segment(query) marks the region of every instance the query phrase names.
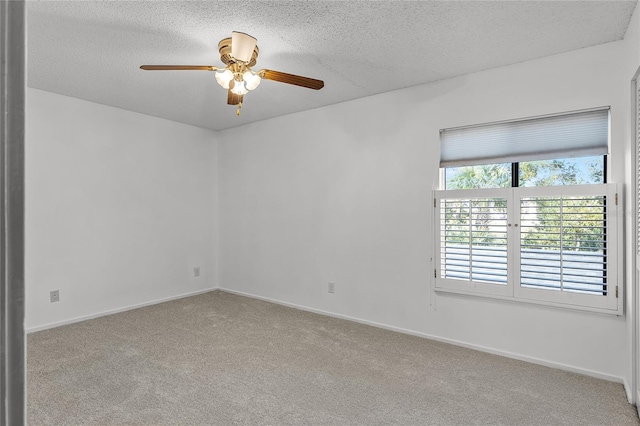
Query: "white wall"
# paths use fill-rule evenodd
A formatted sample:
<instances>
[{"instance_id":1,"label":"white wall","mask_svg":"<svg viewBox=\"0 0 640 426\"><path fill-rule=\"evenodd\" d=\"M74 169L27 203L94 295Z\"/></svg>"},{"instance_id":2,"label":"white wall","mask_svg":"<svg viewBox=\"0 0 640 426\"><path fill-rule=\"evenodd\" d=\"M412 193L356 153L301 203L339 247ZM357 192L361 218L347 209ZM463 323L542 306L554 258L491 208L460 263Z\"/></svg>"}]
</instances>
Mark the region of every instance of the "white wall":
<instances>
[{"instance_id":1,"label":"white wall","mask_svg":"<svg viewBox=\"0 0 640 426\"><path fill-rule=\"evenodd\" d=\"M628 180L629 102L629 67L621 67L628 53L628 43L616 42L403 90L396 91L240 127L219 134L221 287L256 296L430 336L621 381L632 377L627 318L479 298L435 294L431 290L433 244L431 192L438 174L439 129L610 105L612 109L612 154L611 182ZM327 293L327 282L335 282L336 293Z\"/></svg>"},{"instance_id":2,"label":"white wall","mask_svg":"<svg viewBox=\"0 0 640 426\"><path fill-rule=\"evenodd\" d=\"M26 165L26 253L27 329L34 330L110 311L208 289L217 286L217 149L215 132L34 89L27 89ZM49 303L49 291L60 289L60 303ZM201 276L194 279L192 269L195 265L201 267Z\"/></svg>"}]
</instances>

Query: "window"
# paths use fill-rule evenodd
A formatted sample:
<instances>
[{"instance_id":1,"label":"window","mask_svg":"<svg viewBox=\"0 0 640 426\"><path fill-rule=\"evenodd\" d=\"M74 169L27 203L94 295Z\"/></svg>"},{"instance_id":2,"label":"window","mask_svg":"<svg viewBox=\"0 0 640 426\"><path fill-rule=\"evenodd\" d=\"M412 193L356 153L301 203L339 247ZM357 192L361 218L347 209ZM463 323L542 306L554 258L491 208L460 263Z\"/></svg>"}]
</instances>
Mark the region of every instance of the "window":
<instances>
[{"instance_id":1,"label":"window","mask_svg":"<svg viewBox=\"0 0 640 426\"><path fill-rule=\"evenodd\" d=\"M514 186L527 187L605 183L606 171L605 172L606 155L574 158L567 158L508 163L486 164L471 166L449 167L444 168L444 189L472 189L510 187Z\"/></svg>"},{"instance_id":2,"label":"window","mask_svg":"<svg viewBox=\"0 0 640 426\"><path fill-rule=\"evenodd\" d=\"M436 290L483 295L620 314L622 310L617 280L618 260L618 212L622 211L618 197L618 185L605 183L609 128L609 109L601 109L540 118L441 131L442 152L446 160L441 162L444 190L435 193L436 267L434 272ZM479 143L479 137L488 148L480 151L474 143ZM476 160L468 154L472 145L476 151ZM589 144L580 145L574 133ZM512 152L518 152L522 159L515 158ZM535 137L544 138L537 144Z\"/></svg>"}]
</instances>

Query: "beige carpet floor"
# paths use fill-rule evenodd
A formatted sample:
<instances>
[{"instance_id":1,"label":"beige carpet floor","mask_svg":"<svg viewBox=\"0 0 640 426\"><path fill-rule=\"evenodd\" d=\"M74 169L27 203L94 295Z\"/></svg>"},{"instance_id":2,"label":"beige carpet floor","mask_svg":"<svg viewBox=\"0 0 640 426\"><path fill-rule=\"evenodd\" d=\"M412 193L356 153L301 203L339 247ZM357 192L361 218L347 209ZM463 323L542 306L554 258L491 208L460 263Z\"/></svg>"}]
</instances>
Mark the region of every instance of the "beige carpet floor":
<instances>
[{"instance_id":1,"label":"beige carpet floor","mask_svg":"<svg viewBox=\"0 0 640 426\"><path fill-rule=\"evenodd\" d=\"M476 425L640 425L634 406L628 405L622 385L597 379L303 311L218 291L39 332L28 335L28 424L33 425L104 425L139 424L168 425Z\"/></svg>"}]
</instances>

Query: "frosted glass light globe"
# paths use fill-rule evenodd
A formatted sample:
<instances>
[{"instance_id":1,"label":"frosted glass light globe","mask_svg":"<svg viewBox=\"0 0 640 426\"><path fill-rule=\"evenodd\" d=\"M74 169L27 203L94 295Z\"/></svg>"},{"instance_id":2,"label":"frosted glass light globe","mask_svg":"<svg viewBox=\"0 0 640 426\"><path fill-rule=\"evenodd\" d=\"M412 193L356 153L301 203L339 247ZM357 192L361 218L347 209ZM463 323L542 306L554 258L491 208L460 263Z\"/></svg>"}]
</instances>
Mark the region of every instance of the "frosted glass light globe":
<instances>
[{"instance_id":1,"label":"frosted glass light globe","mask_svg":"<svg viewBox=\"0 0 640 426\"><path fill-rule=\"evenodd\" d=\"M261 77L258 75L250 71L246 71L243 75L243 79L245 83L248 90L253 90L258 87L261 81Z\"/></svg>"},{"instance_id":2,"label":"frosted glass light globe","mask_svg":"<svg viewBox=\"0 0 640 426\"><path fill-rule=\"evenodd\" d=\"M231 87L231 92L237 95L243 95L249 92L245 86L245 85L244 81L240 81L234 80L234 84L232 88Z\"/></svg>"},{"instance_id":3,"label":"frosted glass light globe","mask_svg":"<svg viewBox=\"0 0 640 426\"><path fill-rule=\"evenodd\" d=\"M227 69L221 72L219 71L215 73L215 77L217 81L224 89L228 89L230 84L231 80L233 80L233 73L229 70Z\"/></svg>"}]
</instances>

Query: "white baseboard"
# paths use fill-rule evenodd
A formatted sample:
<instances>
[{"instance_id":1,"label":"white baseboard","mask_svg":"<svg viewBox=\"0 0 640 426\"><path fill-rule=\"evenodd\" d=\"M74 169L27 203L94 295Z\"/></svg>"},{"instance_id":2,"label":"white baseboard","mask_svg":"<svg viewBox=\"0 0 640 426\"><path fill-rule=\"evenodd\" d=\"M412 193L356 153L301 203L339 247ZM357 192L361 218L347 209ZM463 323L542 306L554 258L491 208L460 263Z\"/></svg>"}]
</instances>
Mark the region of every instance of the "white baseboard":
<instances>
[{"instance_id":1,"label":"white baseboard","mask_svg":"<svg viewBox=\"0 0 640 426\"><path fill-rule=\"evenodd\" d=\"M622 382L627 398L628 402L633 405L636 405L637 401L637 399L633 399L636 394L633 389L630 383L625 379L624 378Z\"/></svg>"},{"instance_id":2,"label":"white baseboard","mask_svg":"<svg viewBox=\"0 0 640 426\"><path fill-rule=\"evenodd\" d=\"M26 329L26 333L30 333L44 330L83 321L100 317L114 314L143 307L197 295L218 290L218 287L214 287L205 289L154 300L152 301L136 304L92 314L52 323L31 327Z\"/></svg>"},{"instance_id":3,"label":"white baseboard","mask_svg":"<svg viewBox=\"0 0 640 426\"><path fill-rule=\"evenodd\" d=\"M631 402L631 394L623 378L591 370L524 355L496 349L479 345L410 330L352 317L295 304L274 299L229 289L222 287L218 287L220 291L261 300L318 314L347 320L388 330L433 340L506 357L544 366L572 372L609 381L623 384L628 397Z\"/></svg>"}]
</instances>

